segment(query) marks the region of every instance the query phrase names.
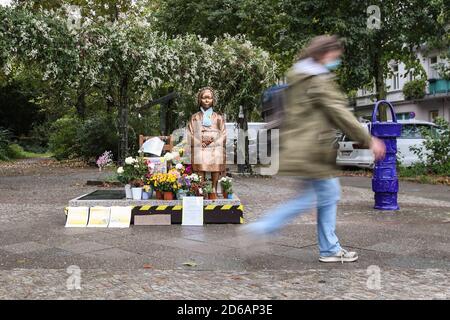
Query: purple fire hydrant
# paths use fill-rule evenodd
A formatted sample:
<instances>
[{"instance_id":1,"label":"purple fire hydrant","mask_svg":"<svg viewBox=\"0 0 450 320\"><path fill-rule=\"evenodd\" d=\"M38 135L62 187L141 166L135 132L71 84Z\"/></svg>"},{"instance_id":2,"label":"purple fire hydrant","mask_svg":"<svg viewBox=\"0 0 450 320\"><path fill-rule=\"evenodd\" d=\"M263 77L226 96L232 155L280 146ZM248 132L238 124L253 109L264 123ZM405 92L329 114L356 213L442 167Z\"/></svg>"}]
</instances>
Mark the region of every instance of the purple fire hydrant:
<instances>
[{"instance_id":1,"label":"purple fire hydrant","mask_svg":"<svg viewBox=\"0 0 450 320\"><path fill-rule=\"evenodd\" d=\"M396 171L396 163L397 143L396 138L400 136L402 125L397 122L396 116L392 105L387 100L380 100L375 105L372 115L372 123L371 134L384 142L386 147L386 154L384 159L375 162L372 181L372 189L375 193L374 197L375 201L374 209L387 210L400 210L397 201L397 195L399 187L397 174ZM377 120L377 113L379 105L384 103L388 105L391 111L392 117L392 122L381 122Z\"/></svg>"}]
</instances>

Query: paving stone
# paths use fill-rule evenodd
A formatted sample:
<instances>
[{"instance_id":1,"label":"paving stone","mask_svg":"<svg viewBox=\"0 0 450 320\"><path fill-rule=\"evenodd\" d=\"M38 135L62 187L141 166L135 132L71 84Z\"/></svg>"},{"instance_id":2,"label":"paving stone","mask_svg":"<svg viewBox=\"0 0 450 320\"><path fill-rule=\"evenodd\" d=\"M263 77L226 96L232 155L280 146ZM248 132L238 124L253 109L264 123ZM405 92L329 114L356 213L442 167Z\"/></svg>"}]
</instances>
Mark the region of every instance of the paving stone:
<instances>
[{"instance_id":1,"label":"paving stone","mask_svg":"<svg viewBox=\"0 0 450 320\"><path fill-rule=\"evenodd\" d=\"M101 250L109 248L111 248L111 246L106 245L90 241L70 241L61 244L55 245L55 247L63 249L70 252L77 253L84 253Z\"/></svg>"},{"instance_id":2,"label":"paving stone","mask_svg":"<svg viewBox=\"0 0 450 320\"><path fill-rule=\"evenodd\" d=\"M171 226L133 226L127 229L65 229L63 209L69 200L97 189L83 185L88 180L114 173L110 172L99 173L97 169L42 168L39 172L40 176L27 174L0 177L0 299L253 299L450 299L450 255L449 250L450 230L446 221L450 221L450 201L446 201L449 192L441 186L427 186L404 184L399 199L401 210L396 212L378 211L373 209L370 179L344 179L342 187L342 200L338 208L337 231L342 246L359 253L359 262L348 264L324 264L318 262L316 215L314 211L298 217L269 240L266 248L251 250L240 249L239 225ZM244 205L244 218L246 222L256 220L279 203L288 200L301 190L296 179L289 177L257 178L239 178L235 179L235 188ZM67 290L68 266L79 266L82 290ZM368 287L369 270L380 270L381 287L373 289ZM27 190L27 196L18 198L16 190ZM87 247L96 251L85 252ZM194 266L184 265L194 261Z\"/></svg>"},{"instance_id":3,"label":"paving stone","mask_svg":"<svg viewBox=\"0 0 450 320\"><path fill-rule=\"evenodd\" d=\"M3 250L13 253L20 254L30 252L40 251L48 249L49 247L38 243L36 242L31 241L27 242L23 242L0 247Z\"/></svg>"}]
</instances>

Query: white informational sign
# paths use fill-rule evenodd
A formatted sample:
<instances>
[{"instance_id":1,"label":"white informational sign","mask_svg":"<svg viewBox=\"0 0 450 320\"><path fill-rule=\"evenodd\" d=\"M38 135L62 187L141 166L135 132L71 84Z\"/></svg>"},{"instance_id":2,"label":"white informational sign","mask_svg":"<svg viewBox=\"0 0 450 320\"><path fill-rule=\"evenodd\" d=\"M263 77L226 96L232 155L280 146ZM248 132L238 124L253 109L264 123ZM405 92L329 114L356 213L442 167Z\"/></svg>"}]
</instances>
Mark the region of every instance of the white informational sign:
<instances>
[{"instance_id":1,"label":"white informational sign","mask_svg":"<svg viewBox=\"0 0 450 320\"><path fill-rule=\"evenodd\" d=\"M110 228L129 228L131 220L131 216L132 206L126 206L128 207L120 206L113 206L111 208L109 225L107 226Z\"/></svg>"},{"instance_id":2,"label":"white informational sign","mask_svg":"<svg viewBox=\"0 0 450 320\"><path fill-rule=\"evenodd\" d=\"M109 223L110 217L110 208L108 207L92 207L90 208L89 221L87 227L107 228Z\"/></svg>"},{"instance_id":3,"label":"white informational sign","mask_svg":"<svg viewBox=\"0 0 450 320\"><path fill-rule=\"evenodd\" d=\"M68 211L66 224L65 227L86 227L87 223L88 223L89 213L89 208L87 207L68 207Z\"/></svg>"},{"instance_id":4,"label":"white informational sign","mask_svg":"<svg viewBox=\"0 0 450 320\"><path fill-rule=\"evenodd\" d=\"M150 139L149 139L142 144L141 150L146 153L150 153L159 156L161 156L162 151L164 146L164 142L158 137L154 137Z\"/></svg>"},{"instance_id":5,"label":"white informational sign","mask_svg":"<svg viewBox=\"0 0 450 320\"><path fill-rule=\"evenodd\" d=\"M203 197L183 197L182 220L182 225L203 225Z\"/></svg>"}]
</instances>

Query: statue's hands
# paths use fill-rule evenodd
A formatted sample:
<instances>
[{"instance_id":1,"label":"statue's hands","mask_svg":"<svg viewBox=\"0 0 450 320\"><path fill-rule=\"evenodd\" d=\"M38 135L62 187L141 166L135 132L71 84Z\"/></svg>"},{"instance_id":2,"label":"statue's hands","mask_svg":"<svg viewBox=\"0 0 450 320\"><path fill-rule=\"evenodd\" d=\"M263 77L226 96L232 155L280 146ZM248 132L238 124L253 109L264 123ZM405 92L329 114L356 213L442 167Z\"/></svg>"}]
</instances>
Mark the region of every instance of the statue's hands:
<instances>
[{"instance_id":1,"label":"statue's hands","mask_svg":"<svg viewBox=\"0 0 450 320\"><path fill-rule=\"evenodd\" d=\"M208 139L204 139L202 142L202 147L205 148L205 147L210 145L213 141L213 138L206 138Z\"/></svg>"}]
</instances>

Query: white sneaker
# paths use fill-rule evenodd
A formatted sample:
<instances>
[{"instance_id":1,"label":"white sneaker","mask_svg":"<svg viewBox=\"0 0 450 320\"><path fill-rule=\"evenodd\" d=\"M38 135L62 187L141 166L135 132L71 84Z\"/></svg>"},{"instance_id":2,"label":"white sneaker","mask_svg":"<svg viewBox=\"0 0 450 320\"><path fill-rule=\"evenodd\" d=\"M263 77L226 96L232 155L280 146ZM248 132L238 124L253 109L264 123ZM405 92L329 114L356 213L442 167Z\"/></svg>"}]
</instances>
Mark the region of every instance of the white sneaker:
<instances>
[{"instance_id":1,"label":"white sneaker","mask_svg":"<svg viewBox=\"0 0 450 320\"><path fill-rule=\"evenodd\" d=\"M330 256L320 256L319 259L320 262L342 262L340 263L349 262L353 262L357 260L358 259L358 255L356 252L348 251L344 249L342 249L334 255Z\"/></svg>"}]
</instances>

